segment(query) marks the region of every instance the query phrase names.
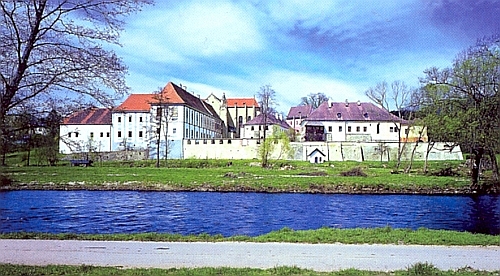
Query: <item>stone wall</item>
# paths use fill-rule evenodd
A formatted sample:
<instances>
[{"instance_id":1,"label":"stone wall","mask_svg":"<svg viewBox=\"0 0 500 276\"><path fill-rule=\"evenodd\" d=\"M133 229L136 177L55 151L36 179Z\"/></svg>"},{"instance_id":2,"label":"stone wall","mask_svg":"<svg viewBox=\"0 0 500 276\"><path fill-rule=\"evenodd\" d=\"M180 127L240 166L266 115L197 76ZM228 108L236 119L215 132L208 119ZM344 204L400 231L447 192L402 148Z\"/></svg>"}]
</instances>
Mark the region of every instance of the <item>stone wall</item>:
<instances>
[{"instance_id":1,"label":"stone wall","mask_svg":"<svg viewBox=\"0 0 500 276\"><path fill-rule=\"evenodd\" d=\"M327 161L385 161L397 159L399 146L397 142L365 142L361 143L351 142L306 142L304 143L291 143L292 151L290 155L284 153L280 144L276 144L274 152L271 155L271 159L308 160L308 155L316 149L318 149L324 154ZM217 139L215 140L190 140L189 144L185 140L183 147L185 158L211 159L259 159L259 150L260 144L257 139ZM446 146L446 143L436 143L429 154L429 160L463 160L462 152L459 147L450 148ZM425 160L428 143L401 143L403 153L402 160L410 160L412 151L415 149L414 160Z\"/></svg>"}]
</instances>

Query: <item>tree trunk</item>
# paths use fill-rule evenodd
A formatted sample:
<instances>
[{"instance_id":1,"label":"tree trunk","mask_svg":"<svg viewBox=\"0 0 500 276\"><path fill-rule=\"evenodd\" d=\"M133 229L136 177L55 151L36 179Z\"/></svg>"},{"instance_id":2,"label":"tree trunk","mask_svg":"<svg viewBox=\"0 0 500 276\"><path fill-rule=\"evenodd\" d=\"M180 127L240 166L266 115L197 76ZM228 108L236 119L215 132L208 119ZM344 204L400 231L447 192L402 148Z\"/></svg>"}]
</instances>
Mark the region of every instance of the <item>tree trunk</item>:
<instances>
[{"instance_id":1,"label":"tree trunk","mask_svg":"<svg viewBox=\"0 0 500 276\"><path fill-rule=\"evenodd\" d=\"M489 150L488 153L491 160L492 168L492 179L494 183L494 185L498 187L499 185L499 173L498 164L495 153L493 150Z\"/></svg>"},{"instance_id":2,"label":"tree trunk","mask_svg":"<svg viewBox=\"0 0 500 276\"><path fill-rule=\"evenodd\" d=\"M435 143L436 142L428 142L425 158L423 171L425 175L428 171L428 157Z\"/></svg>"},{"instance_id":3,"label":"tree trunk","mask_svg":"<svg viewBox=\"0 0 500 276\"><path fill-rule=\"evenodd\" d=\"M479 180L480 170L481 160L484 154L484 149L482 148L478 148L473 150L474 156L473 162L471 170L471 181L472 179L471 189L477 190L479 187Z\"/></svg>"},{"instance_id":4,"label":"tree trunk","mask_svg":"<svg viewBox=\"0 0 500 276\"><path fill-rule=\"evenodd\" d=\"M5 166L6 164L7 143L7 127L5 121L5 116L6 111L0 106L0 166Z\"/></svg>"},{"instance_id":5,"label":"tree trunk","mask_svg":"<svg viewBox=\"0 0 500 276\"><path fill-rule=\"evenodd\" d=\"M410 163L409 164L405 170L405 173L409 173L412 167L415 153L419 143L417 139L417 142L416 142L414 147L413 148L410 159Z\"/></svg>"}]
</instances>

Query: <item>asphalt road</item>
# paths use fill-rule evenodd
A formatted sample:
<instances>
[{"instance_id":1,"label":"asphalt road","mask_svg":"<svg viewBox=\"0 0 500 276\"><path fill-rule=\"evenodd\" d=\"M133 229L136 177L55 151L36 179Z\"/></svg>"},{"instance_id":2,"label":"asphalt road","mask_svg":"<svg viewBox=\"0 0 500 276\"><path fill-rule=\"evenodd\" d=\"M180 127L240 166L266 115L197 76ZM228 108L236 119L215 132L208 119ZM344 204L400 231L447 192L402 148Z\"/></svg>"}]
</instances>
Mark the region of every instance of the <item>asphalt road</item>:
<instances>
[{"instance_id":1,"label":"asphalt road","mask_svg":"<svg viewBox=\"0 0 500 276\"><path fill-rule=\"evenodd\" d=\"M71 265L92 265L96 266L173 268L186 267L239 267L270 268L280 266L295 266L320 271L331 271L350 268L355 268L363 270L388 271L404 269L418 262L428 262L443 270L456 269L468 266L475 269L493 271L500 270L500 246L479 247L475 246L428 246L406 245L365 245L319 244L263 243L248 243L226 242L217 243L151 242L82 241L30 240L0 240L0 263L35 265L60 264Z\"/></svg>"}]
</instances>

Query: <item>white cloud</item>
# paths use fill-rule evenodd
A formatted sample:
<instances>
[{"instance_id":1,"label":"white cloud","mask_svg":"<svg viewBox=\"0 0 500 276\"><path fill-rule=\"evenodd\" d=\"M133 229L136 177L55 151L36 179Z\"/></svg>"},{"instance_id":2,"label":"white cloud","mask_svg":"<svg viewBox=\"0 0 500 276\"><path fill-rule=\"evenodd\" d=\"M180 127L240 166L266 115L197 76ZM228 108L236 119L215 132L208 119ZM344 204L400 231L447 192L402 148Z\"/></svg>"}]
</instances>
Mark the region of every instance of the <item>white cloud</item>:
<instances>
[{"instance_id":1,"label":"white cloud","mask_svg":"<svg viewBox=\"0 0 500 276\"><path fill-rule=\"evenodd\" d=\"M260 50L264 42L260 34L253 16L246 10L230 2L218 1L219 2L197 1L182 2L175 6L160 6L167 3L158 3L159 6L142 12L140 17L129 23L128 31L122 38L123 43L138 51L152 55L158 60L177 62L183 62L185 57L207 57L223 55L246 51Z\"/></svg>"}]
</instances>

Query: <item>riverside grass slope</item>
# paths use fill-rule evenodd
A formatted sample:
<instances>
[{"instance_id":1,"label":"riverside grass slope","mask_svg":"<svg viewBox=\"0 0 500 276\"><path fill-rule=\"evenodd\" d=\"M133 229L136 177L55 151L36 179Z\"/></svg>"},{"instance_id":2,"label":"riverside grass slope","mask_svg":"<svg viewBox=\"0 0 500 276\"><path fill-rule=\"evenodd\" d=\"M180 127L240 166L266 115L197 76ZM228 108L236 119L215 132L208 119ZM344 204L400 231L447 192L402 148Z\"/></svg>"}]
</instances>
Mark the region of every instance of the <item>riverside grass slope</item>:
<instances>
[{"instance_id":1,"label":"riverside grass slope","mask_svg":"<svg viewBox=\"0 0 500 276\"><path fill-rule=\"evenodd\" d=\"M160 169L155 167L155 161L132 161L95 163L94 167L71 167L67 161L55 167L43 166L28 166L15 165L2 168L0 190L44 189L53 190L134 190L157 191L208 191L231 192L290 192L313 193L372 193L439 194L469 194L474 192L469 189L468 169L463 161L442 161L429 163L429 173L423 174L424 162L416 161L410 173L394 172L395 162L332 162L321 164L312 164L301 161L274 161L269 168L261 168L257 160L187 160L162 160ZM448 171L449 176L436 176ZM403 162L400 168L404 168L408 164Z\"/></svg>"},{"instance_id":2,"label":"riverside grass slope","mask_svg":"<svg viewBox=\"0 0 500 276\"><path fill-rule=\"evenodd\" d=\"M255 242L262 243L275 242L321 244L331 244L335 243L350 244L386 244L409 245L433 245L456 246L500 246L500 235L475 234L471 233L445 230L434 230L422 228L416 230L408 229L394 229L390 227L376 228L365 228L343 229L323 227L315 230L295 230L287 228L254 237L246 236L239 236L225 237L218 235L201 234L197 235L186 235L163 233L112 234L86 234L64 233L59 234L18 232L8 233L0 233L0 239L30 239L53 240L79 240L102 241L143 241L166 242Z\"/></svg>"}]
</instances>

